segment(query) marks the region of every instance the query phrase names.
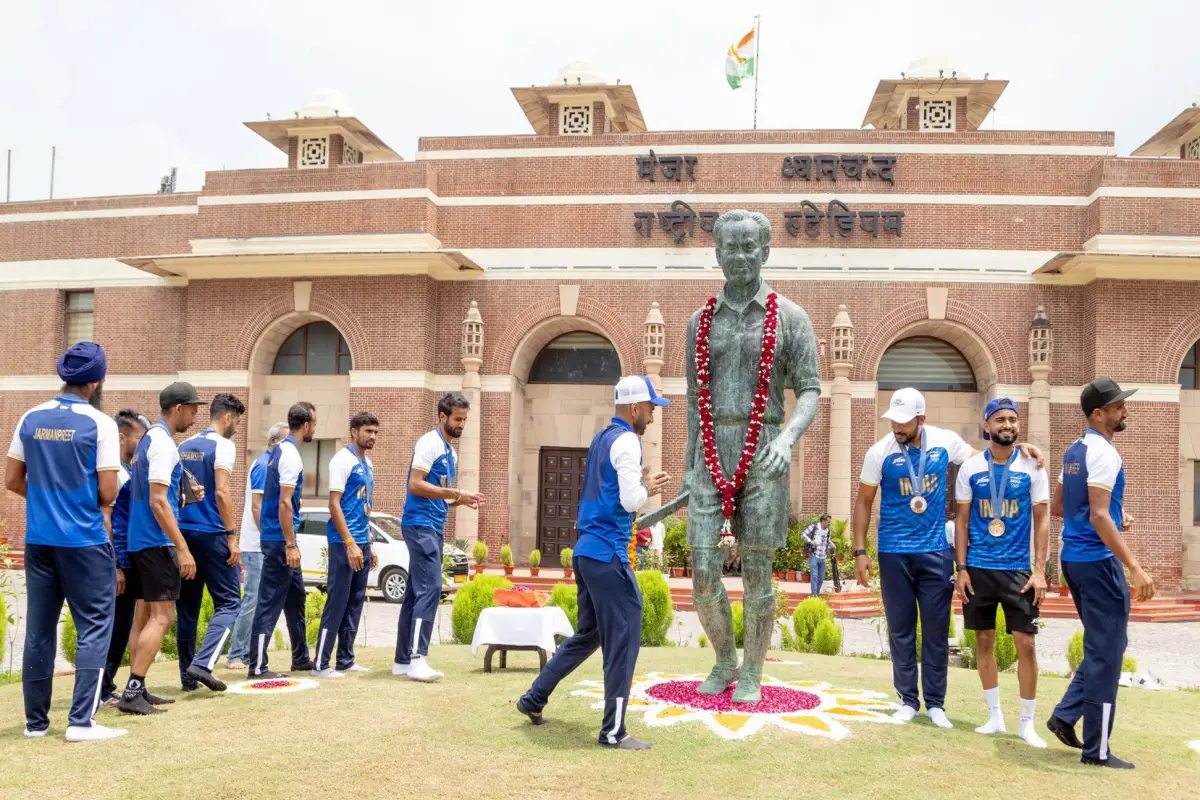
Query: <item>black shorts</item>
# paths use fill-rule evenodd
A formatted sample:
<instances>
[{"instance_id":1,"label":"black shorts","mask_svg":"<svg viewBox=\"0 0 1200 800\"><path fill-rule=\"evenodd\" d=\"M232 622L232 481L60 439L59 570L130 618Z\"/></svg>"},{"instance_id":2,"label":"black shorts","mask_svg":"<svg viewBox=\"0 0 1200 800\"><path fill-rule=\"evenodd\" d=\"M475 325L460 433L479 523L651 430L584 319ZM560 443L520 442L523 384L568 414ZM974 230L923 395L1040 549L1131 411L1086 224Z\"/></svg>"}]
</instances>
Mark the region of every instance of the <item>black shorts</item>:
<instances>
[{"instance_id":1,"label":"black shorts","mask_svg":"<svg viewBox=\"0 0 1200 800\"><path fill-rule=\"evenodd\" d=\"M181 579L179 563L176 548L171 545L130 552L130 558L138 574L141 590L141 598L147 601L177 601L180 595Z\"/></svg>"},{"instance_id":2,"label":"black shorts","mask_svg":"<svg viewBox=\"0 0 1200 800\"><path fill-rule=\"evenodd\" d=\"M1008 633L1019 632L1036 635L1039 611L1034 602L1035 593L1033 589L1022 593L1022 589L1031 577L1030 570L1003 570L978 568L967 566L973 592L963 606L964 628L971 630L994 630L996 626L996 609L999 604L1003 609Z\"/></svg>"},{"instance_id":3,"label":"black shorts","mask_svg":"<svg viewBox=\"0 0 1200 800\"><path fill-rule=\"evenodd\" d=\"M139 600L144 599L142 586L138 570L132 559L132 554L129 554L130 562L128 567L121 567L125 578L125 595L131 598Z\"/></svg>"}]
</instances>

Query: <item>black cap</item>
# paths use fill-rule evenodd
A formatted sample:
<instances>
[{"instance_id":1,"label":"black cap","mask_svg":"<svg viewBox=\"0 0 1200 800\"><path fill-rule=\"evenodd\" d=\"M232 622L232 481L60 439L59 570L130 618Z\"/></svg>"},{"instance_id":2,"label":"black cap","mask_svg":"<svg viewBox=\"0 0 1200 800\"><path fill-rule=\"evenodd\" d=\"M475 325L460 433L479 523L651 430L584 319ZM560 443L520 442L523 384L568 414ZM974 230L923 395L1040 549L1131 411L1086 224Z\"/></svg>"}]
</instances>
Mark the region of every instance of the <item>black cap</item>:
<instances>
[{"instance_id":1,"label":"black cap","mask_svg":"<svg viewBox=\"0 0 1200 800\"><path fill-rule=\"evenodd\" d=\"M1119 384L1113 379L1099 376L1089 383L1083 390L1081 396L1081 405L1085 416L1089 416L1094 410L1099 409L1125 399L1134 394L1137 390L1122 390Z\"/></svg>"},{"instance_id":2,"label":"black cap","mask_svg":"<svg viewBox=\"0 0 1200 800\"><path fill-rule=\"evenodd\" d=\"M160 409L165 410L181 404L201 404L202 401L193 385L186 382L174 382L160 392Z\"/></svg>"}]
</instances>

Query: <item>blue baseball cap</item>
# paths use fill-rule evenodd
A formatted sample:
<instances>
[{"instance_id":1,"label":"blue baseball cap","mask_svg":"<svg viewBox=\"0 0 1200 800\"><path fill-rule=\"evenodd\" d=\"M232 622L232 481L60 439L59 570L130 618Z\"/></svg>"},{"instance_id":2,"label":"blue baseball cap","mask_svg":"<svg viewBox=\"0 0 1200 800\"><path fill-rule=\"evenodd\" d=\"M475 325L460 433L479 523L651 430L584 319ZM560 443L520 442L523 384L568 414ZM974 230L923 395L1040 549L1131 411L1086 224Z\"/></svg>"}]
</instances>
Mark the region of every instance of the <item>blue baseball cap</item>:
<instances>
[{"instance_id":1,"label":"blue baseball cap","mask_svg":"<svg viewBox=\"0 0 1200 800\"><path fill-rule=\"evenodd\" d=\"M1000 410L1005 409L1011 410L1019 415L1019 412L1016 404L1011 398L996 398L988 402L985 409L984 418L985 423L992 416Z\"/></svg>"},{"instance_id":2,"label":"blue baseball cap","mask_svg":"<svg viewBox=\"0 0 1200 800\"><path fill-rule=\"evenodd\" d=\"M616 405L626 405L641 402L649 402L657 406L664 407L671 405L671 400L658 395L649 377L645 376L629 376L621 379L614 389L614 400Z\"/></svg>"}]
</instances>

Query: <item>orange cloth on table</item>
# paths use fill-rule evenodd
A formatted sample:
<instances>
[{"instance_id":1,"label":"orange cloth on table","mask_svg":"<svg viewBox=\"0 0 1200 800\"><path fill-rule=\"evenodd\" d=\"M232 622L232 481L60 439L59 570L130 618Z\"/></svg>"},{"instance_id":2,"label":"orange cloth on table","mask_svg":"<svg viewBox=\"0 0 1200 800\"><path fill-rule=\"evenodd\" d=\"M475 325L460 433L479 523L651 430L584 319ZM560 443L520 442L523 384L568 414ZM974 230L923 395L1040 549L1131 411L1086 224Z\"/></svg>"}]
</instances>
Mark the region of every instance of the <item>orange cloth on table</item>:
<instances>
[{"instance_id":1,"label":"orange cloth on table","mask_svg":"<svg viewBox=\"0 0 1200 800\"><path fill-rule=\"evenodd\" d=\"M548 593L531 591L518 591L511 589L497 589L494 593L494 598L498 605L515 608L540 608L545 606L549 599Z\"/></svg>"}]
</instances>

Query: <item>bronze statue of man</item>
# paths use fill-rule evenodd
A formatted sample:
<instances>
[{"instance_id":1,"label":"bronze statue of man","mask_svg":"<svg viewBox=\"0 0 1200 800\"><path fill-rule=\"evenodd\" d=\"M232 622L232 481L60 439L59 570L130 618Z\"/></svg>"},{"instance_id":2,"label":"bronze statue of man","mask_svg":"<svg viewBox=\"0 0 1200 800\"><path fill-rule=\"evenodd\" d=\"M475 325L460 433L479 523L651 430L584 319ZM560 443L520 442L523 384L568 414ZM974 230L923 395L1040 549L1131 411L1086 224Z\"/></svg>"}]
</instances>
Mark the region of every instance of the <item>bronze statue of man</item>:
<instances>
[{"instance_id":1,"label":"bronze statue of man","mask_svg":"<svg viewBox=\"0 0 1200 800\"><path fill-rule=\"evenodd\" d=\"M819 393L817 344L809 317L800 306L778 295L762 280L761 271L770 253L770 223L762 213L734 210L721 215L713 227L717 259L726 281L708 316L704 308L692 315L686 332L688 433L684 477L678 498L646 518L647 524L688 503L688 540L692 554L694 606L716 655L716 666L698 689L701 694L717 695L735 681L734 703L759 702L762 667L774 630L775 601L771 583L771 566L776 548L786 545L789 510L789 471L793 449L815 416ZM744 655L739 668L733 631L731 605L722 581L725 550L719 546L724 531L730 531L740 544L744 593ZM702 412L711 418L712 444L725 480L733 481L744 450L750 462L740 489L732 498L732 507L714 479L712 458L706 461ZM774 308L774 351L769 373L760 372L764 343L764 328ZM794 412L785 424L784 391L791 387L797 398ZM765 401L755 410L755 396L761 379L766 383ZM752 451L747 450L749 429L761 430ZM699 364L707 351L708 382ZM762 425L753 425L757 412ZM707 350L702 346L707 328Z\"/></svg>"}]
</instances>

